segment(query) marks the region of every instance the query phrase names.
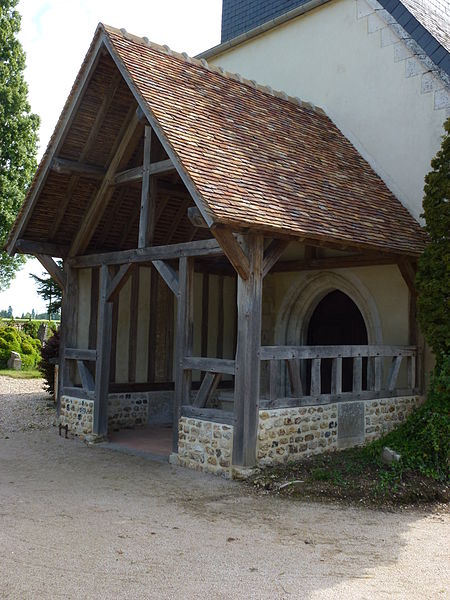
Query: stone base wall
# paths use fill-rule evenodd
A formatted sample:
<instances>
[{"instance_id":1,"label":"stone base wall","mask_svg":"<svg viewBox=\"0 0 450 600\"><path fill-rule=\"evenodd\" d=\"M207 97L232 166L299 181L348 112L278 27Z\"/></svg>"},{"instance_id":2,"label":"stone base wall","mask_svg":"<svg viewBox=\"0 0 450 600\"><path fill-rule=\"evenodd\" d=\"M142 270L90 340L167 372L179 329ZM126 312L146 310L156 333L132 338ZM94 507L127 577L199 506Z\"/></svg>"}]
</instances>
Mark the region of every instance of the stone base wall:
<instances>
[{"instance_id":1,"label":"stone base wall","mask_svg":"<svg viewBox=\"0 0 450 600\"><path fill-rule=\"evenodd\" d=\"M423 398L414 396L331 404L327 405L266 410L260 411L260 416L257 445L257 461L259 466L285 463L323 452L364 444L382 436L400 424L414 408L422 403Z\"/></svg>"},{"instance_id":2,"label":"stone base wall","mask_svg":"<svg viewBox=\"0 0 450 600\"><path fill-rule=\"evenodd\" d=\"M139 426L147 424L168 424L172 422L173 408L173 391L151 391L138 393L116 393L108 395L108 425L109 431ZM61 405L59 421L62 425L68 425L70 431L81 438L92 434L94 400L84 400L64 395L61 399Z\"/></svg>"},{"instance_id":3,"label":"stone base wall","mask_svg":"<svg viewBox=\"0 0 450 600\"><path fill-rule=\"evenodd\" d=\"M94 404L93 400L84 400L67 396L62 396L61 399L60 408L59 423L64 426L67 425L70 432L81 437L92 434L93 418L93 412Z\"/></svg>"},{"instance_id":4,"label":"stone base wall","mask_svg":"<svg viewBox=\"0 0 450 600\"><path fill-rule=\"evenodd\" d=\"M233 433L233 426L185 417L181 417L179 427L178 455L175 455L177 464L200 471L208 472L229 477L231 476L231 468Z\"/></svg>"}]
</instances>

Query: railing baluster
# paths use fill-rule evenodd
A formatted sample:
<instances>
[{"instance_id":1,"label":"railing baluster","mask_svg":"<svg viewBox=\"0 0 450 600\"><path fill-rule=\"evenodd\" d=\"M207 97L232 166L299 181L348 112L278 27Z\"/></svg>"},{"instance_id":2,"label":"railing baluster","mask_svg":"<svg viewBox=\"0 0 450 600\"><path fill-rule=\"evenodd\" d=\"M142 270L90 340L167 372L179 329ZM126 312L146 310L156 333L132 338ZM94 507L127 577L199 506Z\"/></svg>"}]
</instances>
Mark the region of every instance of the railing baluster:
<instances>
[{"instance_id":1,"label":"railing baluster","mask_svg":"<svg viewBox=\"0 0 450 600\"><path fill-rule=\"evenodd\" d=\"M290 359L286 361L292 393L293 397L299 397L303 396L303 388L300 375L300 363L299 359Z\"/></svg>"},{"instance_id":2,"label":"railing baluster","mask_svg":"<svg viewBox=\"0 0 450 600\"><path fill-rule=\"evenodd\" d=\"M320 395L321 391L321 358L314 358L311 362L311 395L316 396Z\"/></svg>"},{"instance_id":3,"label":"railing baluster","mask_svg":"<svg viewBox=\"0 0 450 600\"><path fill-rule=\"evenodd\" d=\"M389 391L394 390L396 385L397 379L402 360L402 355L398 355L393 357L389 374L388 379L387 387Z\"/></svg>"},{"instance_id":4,"label":"railing baluster","mask_svg":"<svg viewBox=\"0 0 450 600\"><path fill-rule=\"evenodd\" d=\"M414 390L416 387L416 356L414 355L409 357L408 358L408 385L411 390Z\"/></svg>"},{"instance_id":5,"label":"railing baluster","mask_svg":"<svg viewBox=\"0 0 450 600\"><path fill-rule=\"evenodd\" d=\"M352 391L358 393L362 391L362 357L358 356L353 358L353 387Z\"/></svg>"},{"instance_id":6,"label":"railing baluster","mask_svg":"<svg viewBox=\"0 0 450 600\"><path fill-rule=\"evenodd\" d=\"M342 390L342 357L341 356L332 359L332 373L331 394L341 394Z\"/></svg>"}]
</instances>

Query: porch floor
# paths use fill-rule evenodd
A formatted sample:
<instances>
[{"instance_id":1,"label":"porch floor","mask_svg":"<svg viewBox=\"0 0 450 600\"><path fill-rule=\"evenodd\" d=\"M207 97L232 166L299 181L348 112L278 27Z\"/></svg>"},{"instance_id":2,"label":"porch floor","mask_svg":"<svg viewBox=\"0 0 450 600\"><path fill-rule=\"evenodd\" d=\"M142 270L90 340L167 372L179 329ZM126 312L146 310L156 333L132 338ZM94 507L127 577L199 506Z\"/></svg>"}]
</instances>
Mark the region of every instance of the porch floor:
<instances>
[{"instance_id":1,"label":"porch floor","mask_svg":"<svg viewBox=\"0 0 450 600\"><path fill-rule=\"evenodd\" d=\"M164 456L168 456L172 451L172 426L155 426L147 425L134 429L125 429L115 432L109 433L108 438L109 442L132 450Z\"/></svg>"}]
</instances>

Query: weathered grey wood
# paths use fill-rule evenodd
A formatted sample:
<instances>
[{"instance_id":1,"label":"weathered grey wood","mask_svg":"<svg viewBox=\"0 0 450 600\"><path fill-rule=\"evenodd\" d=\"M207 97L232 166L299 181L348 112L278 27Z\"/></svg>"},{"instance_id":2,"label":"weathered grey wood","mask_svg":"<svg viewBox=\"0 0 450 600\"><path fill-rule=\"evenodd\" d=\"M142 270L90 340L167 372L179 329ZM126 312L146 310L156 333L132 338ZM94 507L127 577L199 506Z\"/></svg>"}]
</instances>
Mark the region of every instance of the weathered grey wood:
<instances>
[{"instance_id":1,"label":"weathered grey wood","mask_svg":"<svg viewBox=\"0 0 450 600\"><path fill-rule=\"evenodd\" d=\"M332 359L332 372L331 389L331 393L338 395L342 393L342 357L337 357Z\"/></svg>"},{"instance_id":2,"label":"weathered grey wood","mask_svg":"<svg viewBox=\"0 0 450 600\"><path fill-rule=\"evenodd\" d=\"M374 357L374 391L379 391L382 389L383 377L383 373L384 361L382 357Z\"/></svg>"},{"instance_id":3,"label":"weathered grey wood","mask_svg":"<svg viewBox=\"0 0 450 600\"><path fill-rule=\"evenodd\" d=\"M77 161L58 158L54 158L51 164L51 169L62 174L76 174L95 179L103 179L106 172L105 168L98 165L94 165Z\"/></svg>"},{"instance_id":4,"label":"weathered grey wood","mask_svg":"<svg viewBox=\"0 0 450 600\"><path fill-rule=\"evenodd\" d=\"M140 276L139 266L133 270L131 277L130 310L130 321L128 347L128 380L130 383L134 383L136 379L136 364L137 342L139 303L139 274Z\"/></svg>"},{"instance_id":5,"label":"weathered grey wood","mask_svg":"<svg viewBox=\"0 0 450 600\"><path fill-rule=\"evenodd\" d=\"M67 396L79 399L86 400L92 400L94 397L94 393L86 391L84 388L72 386L64 386L61 391L61 395Z\"/></svg>"},{"instance_id":6,"label":"weathered grey wood","mask_svg":"<svg viewBox=\"0 0 450 600\"><path fill-rule=\"evenodd\" d=\"M83 389L87 392L94 392L95 386L94 380L91 373L83 360L77 360L78 371L79 373Z\"/></svg>"},{"instance_id":7,"label":"weathered grey wood","mask_svg":"<svg viewBox=\"0 0 450 600\"><path fill-rule=\"evenodd\" d=\"M153 265L167 285L177 297L179 293L179 278L177 272L167 263L161 260L152 261Z\"/></svg>"},{"instance_id":8,"label":"weathered grey wood","mask_svg":"<svg viewBox=\"0 0 450 600\"><path fill-rule=\"evenodd\" d=\"M73 268L85 268L99 266L105 264L110 265L130 263L147 263L156 260L166 260L192 256L219 256L224 253L219 243L214 239L210 239L169 245L165 246L158 246L106 253L94 254L76 257L68 261Z\"/></svg>"},{"instance_id":9,"label":"weathered grey wood","mask_svg":"<svg viewBox=\"0 0 450 600\"><path fill-rule=\"evenodd\" d=\"M263 272L263 278L269 273L272 268L279 260L289 244L291 240L281 239L274 239L270 244L266 250L264 255Z\"/></svg>"},{"instance_id":10,"label":"weathered grey wood","mask_svg":"<svg viewBox=\"0 0 450 600\"><path fill-rule=\"evenodd\" d=\"M144 158L144 165L133 168L117 173L114 178L114 185L121 185L127 183L132 183L141 181L143 179L145 160ZM150 175L169 173L174 171L175 167L171 160L167 159L162 161L151 163L148 169Z\"/></svg>"},{"instance_id":11,"label":"weathered grey wood","mask_svg":"<svg viewBox=\"0 0 450 600\"><path fill-rule=\"evenodd\" d=\"M64 258L67 256L69 247L45 242L40 242L24 239L18 239L16 243L16 250L22 253L36 255L36 254L47 255L51 257Z\"/></svg>"},{"instance_id":12,"label":"weathered grey wood","mask_svg":"<svg viewBox=\"0 0 450 600\"><path fill-rule=\"evenodd\" d=\"M102 36L99 36L85 61L82 72L78 76L76 84L63 113L60 118L54 135L48 148L32 192L30 196L26 201L24 206L18 218L18 223L8 241L7 246L7 250L10 254L14 252L17 239L20 237L25 230L40 193L49 173L52 161L62 145L76 115L78 107L83 97L87 87L94 72L101 55L100 50L103 43Z\"/></svg>"},{"instance_id":13,"label":"weathered grey wood","mask_svg":"<svg viewBox=\"0 0 450 600\"><path fill-rule=\"evenodd\" d=\"M66 277L64 272L53 259L53 258L47 255L37 254L35 256L47 271L60 288L62 290L64 290L66 283Z\"/></svg>"},{"instance_id":14,"label":"weathered grey wood","mask_svg":"<svg viewBox=\"0 0 450 600\"><path fill-rule=\"evenodd\" d=\"M90 302L89 334L88 335L88 345L90 349L96 349L97 328L98 310L99 288L99 270L95 268L91 270L91 279Z\"/></svg>"},{"instance_id":15,"label":"weathered grey wood","mask_svg":"<svg viewBox=\"0 0 450 600\"><path fill-rule=\"evenodd\" d=\"M278 396L278 382L279 362L274 360L269 362L269 401L275 401Z\"/></svg>"},{"instance_id":16,"label":"weathered grey wood","mask_svg":"<svg viewBox=\"0 0 450 600\"><path fill-rule=\"evenodd\" d=\"M212 358L187 356L182 360L183 369L188 370L198 370L206 372L228 374L235 374L235 360Z\"/></svg>"},{"instance_id":17,"label":"weathered grey wood","mask_svg":"<svg viewBox=\"0 0 450 600\"><path fill-rule=\"evenodd\" d=\"M187 208L187 213L189 221L191 222L194 227L199 228L208 228L208 224L207 224L198 208L196 206Z\"/></svg>"},{"instance_id":18,"label":"weathered grey wood","mask_svg":"<svg viewBox=\"0 0 450 600\"><path fill-rule=\"evenodd\" d=\"M95 382L95 393L93 423L93 434L103 436L107 434L108 416L108 400L111 351L112 309L112 304L107 301L108 292L110 285L111 277L108 266L103 265L100 270L99 316L98 321L97 350L97 356Z\"/></svg>"},{"instance_id":19,"label":"weathered grey wood","mask_svg":"<svg viewBox=\"0 0 450 600\"><path fill-rule=\"evenodd\" d=\"M271 270L275 272L294 272L310 270L336 269L363 266L396 264L399 257L382 254L371 254L369 255L354 255L337 257L297 260L279 261Z\"/></svg>"},{"instance_id":20,"label":"weathered grey wood","mask_svg":"<svg viewBox=\"0 0 450 600\"><path fill-rule=\"evenodd\" d=\"M217 323L216 353L216 357L223 358L224 348L224 276L218 276L218 300Z\"/></svg>"},{"instance_id":21,"label":"weathered grey wood","mask_svg":"<svg viewBox=\"0 0 450 600\"><path fill-rule=\"evenodd\" d=\"M317 396L321 394L321 358L314 358L311 362L311 396Z\"/></svg>"},{"instance_id":22,"label":"weathered grey wood","mask_svg":"<svg viewBox=\"0 0 450 600\"><path fill-rule=\"evenodd\" d=\"M150 196L150 170L152 131L150 126L146 125L144 135L144 149L141 198L140 211L139 231L138 238L138 248L144 248L152 245L153 231L155 198Z\"/></svg>"},{"instance_id":23,"label":"weathered grey wood","mask_svg":"<svg viewBox=\"0 0 450 600\"><path fill-rule=\"evenodd\" d=\"M291 360L286 360L286 364L290 383L292 395L298 397L303 395L303 388L300 375L300 361L297 359L289 359ZM276 361L270 361L270 364L274 363Z\"/></svg>"},{"instance_id":24,"label":"weathered grey wood","mask_svg":"<svg viewBox=\"0 0 450 600\"><path fill-rule=\"evenodd\" d=\"M158 293L158 289L160 278L155 268L151 268L150 293L150 316L149 323L148 346L148 374L147 378L149 382L154 383L156 378L156 359L157 317Z\"/></svg>"},{"instance_id":25,"label":"weathered grey wood","mask_svg":"<svg viewBox=\"0 0 450 600\"><path fill-rule=\"evenodd\" d=\"M194 261L192 257L181 257L179 263L179 289L177 311L176 355L175 372L174 414L173 437L173 451L177 453L178 447L178 434L179 420L181 413L181 406L190 404L190 394L192 378L192 374L191 370L186 370L184 366L184 362L186 358L192 355L193 340L194 282Z\"/></svg>"},{"instance_id":26,"label":"weathered grey wood","mask_svg":"<svg viewBox=\"0 0 450 600\"><path fill-rule=\"evenodd\" d=\"M214 226L211 231L220 244L226 256L240 277L245 280L249 277L250 268L249 259L231 230L231 229L221 226Z\"/></svg>"},{"instance_id":27,"label":"weathered grey wood","mask_svg":"<svg viewBox=\"0 0 450 600\"><path fill-rule=\"evenodd\" d=\"M111 280L107 294L107 301L112 302L114 298L118 295L120 291L124 286L135 269L135 265L129 263L127 264L121 265L118 271Z\"/></svg>"},{"instance_id":28,"label":"weathered grey wood","mask_svg":"<svg viewBox=\"0 0 450 600\"><path fill-rule=\"evenodd\" d=\"M401 356L395 356L392 361L390 371L388 376L387 385L387 390L394 390L397 380L399 371L403 357Z\"/></svg>"},{"instance_id":29,"label":"weathered grey wood","mask_svg":"<svg viewBox=\"0 0 450 600\"><path fill-rule=\"evenodd\" d=\"M193 406L200 408L206 407L208 403L212 401L213 397L222 378L222 373L211 373L207 372L204 377L195 399L193 403Z\"/></svg>"},{"instance_id":30,"label":"weathered grey wood","mask_svg":"<svg viewBox=\"0 0 450 600\"><path fill-rule=\"evenodd\" d=\"M359 393L349 392L344 392L339 395L331 394L326 394L319 396L306 396L299 398L287 397L281 398L271 401L267 398L260 399L260 409L297 407L315 405L322 405L337 402L345 402L367 400L371 400L379 398L386 398L417 395L418 391L417 388L413 389L405 388L398 388L393 390L371 391L363 391Z\"/></svg>"},{"instance_id":31,"label":"weathered grey wood","mask_svg":"<svg viewBox=\"0 0 450 600\"><path fill-rule=\"evenodd\" d=\"M408 386L413 390L416 386L416 360L417 360L416 356L411 356L407 358L408 372Z\"/></svg>"},{"instance_id":32,"label":"weathered grey wood","mask_svg":"<svg viewBox=\"0 0 450 600\"><path fill-rule=\"evenodd\" d=\"M177 210L175 214L172 219L166 235L166 240L168 244L171 244L181 222L185 219L186 213L187 208L191 202L191 199L187 198L187 199L181 201Z\"/></svg>"},{"instance_id":33,"label":"weathered grey wood","mask_svg":"<svg viewBox=\"0 0 450 600\"><path fill-rule=\"evenodd\" d=\"M84 349L72 348L66 347L64 353L64 358L68 360L94 361L96 361L97 357L95 349Z\"/></svg>"},{"instance_id":34,"label":"weathered grey wood","mask_svg":"<svg viewBox=\"0 0 450 600\"><path fill-rule=\"evenodd\" d=\"M180 416L218 423L222 424L233 425L235 418L232 412L217 409L201 408L195 407L191 405L182 405L180 412Z\"/></svg>"},{"instance_id":35,"label":"weathered grey wood","mask_svg":"<svg viewBox=\"0 0 450 600\"><path fill-rule=\"evenodd\" d=\"M66 348L70 348L76 346L77 340L78 291L78 272L65 263L64 268L66 284L63 293L63 297L61 314L60 337L59 360L59 371L58 388L57 409L59 413L62 388L73 386L73 370L71 365L65 359Z\"/></svg>"},{"instance_id":36,"label":"weathered grey wood","mask_svg":"<svg viewBox=\"0 0 450 600\"><path fill-rule=\"evenodd\" d=\"M362 356L358 356L353 358L353 384L352 388L354 392L358 392L362 391Z\"/></svg>"},{"instance_id":37,"label":"weathered grey wood","mask_svg":"<svg viewBox=\"0 0 450 600\"><path fill-rule=\"evenodd\" d=\"M207 272L203 274L202 281L202 311L201 334L201 356L207 356L208 352L208 339L209 317L209 275Z\"/></svg>"},{"instance_id":38,"label":"weathered grey wood","mask_svg":"<svg viewBox=\"0 0 450 600\"><path fill-rule=\"evenodd\" d=\"M109 165L99 188L84 217L70 248L69 255L74 256L84 252L103 214L111 195L113 189L112 185L114 176L140 121L139 115L134 111L124 135L119 144L116 152Z\"/></svg>"},{"instance_id":39,"label":"weathered grey wood","mask_svg":"<svg viewBox=\"0 0 450 600\"><path fill-rule=\"evenodd\" d=\"M355 357L359 356L363 357L374 356L387 357L398 356L413 356L416 352L415 346L382 346L378 345L368 346L362 346L358 345L352 346L340 346L330 345L328 346L261 346L261 360L271 360L275 359L282 360L294 358L304 359L346 357Z\"/></svg>"},{"instance_id":40,"label":"weathered grey wood","mask_svg":"<svg viewBox=\"0 0 450 600\"><path fill-rule=\"evenodd\" d=\"M256 443L259 418L260 372L260 352L262 301L263 235L250 233L244 241L246 252L249 265L247 277L245 271L238 276L238 336L235 369L234 415L235 419L233 438L233 455L232 460L234 465L250 467L256 465Z\"/></svg>"}]
</instances>

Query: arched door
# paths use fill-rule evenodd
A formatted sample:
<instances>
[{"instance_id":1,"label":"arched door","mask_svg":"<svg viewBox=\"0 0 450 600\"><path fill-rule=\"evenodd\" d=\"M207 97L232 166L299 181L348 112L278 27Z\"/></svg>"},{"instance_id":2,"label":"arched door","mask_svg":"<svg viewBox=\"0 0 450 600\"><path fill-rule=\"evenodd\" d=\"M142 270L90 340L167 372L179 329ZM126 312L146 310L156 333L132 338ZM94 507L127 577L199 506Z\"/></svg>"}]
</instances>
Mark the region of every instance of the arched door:
<instances>
[{"instance_id":1,"label":"arched door","mask_svg":"<svg viewBox=\"0 0 450 600\"><path fill-rule=\"evenodd\" d=\"M367 329L361 312L351 298L339 290L336 290L327 294L318 304L311 317L308 328L307 339L307 345L367 345L368 341ZM343 359L342 378L342 392L352 391L353 375L353 358ZM332 359L324 359L321 363L321 379L322 393L331 393L331 377ZM367 359L363 359L363 378L362 385L363 389L367 389ZM308 369L307 388L310 388L310 369Z\"/></svg>"}]
</instances>

